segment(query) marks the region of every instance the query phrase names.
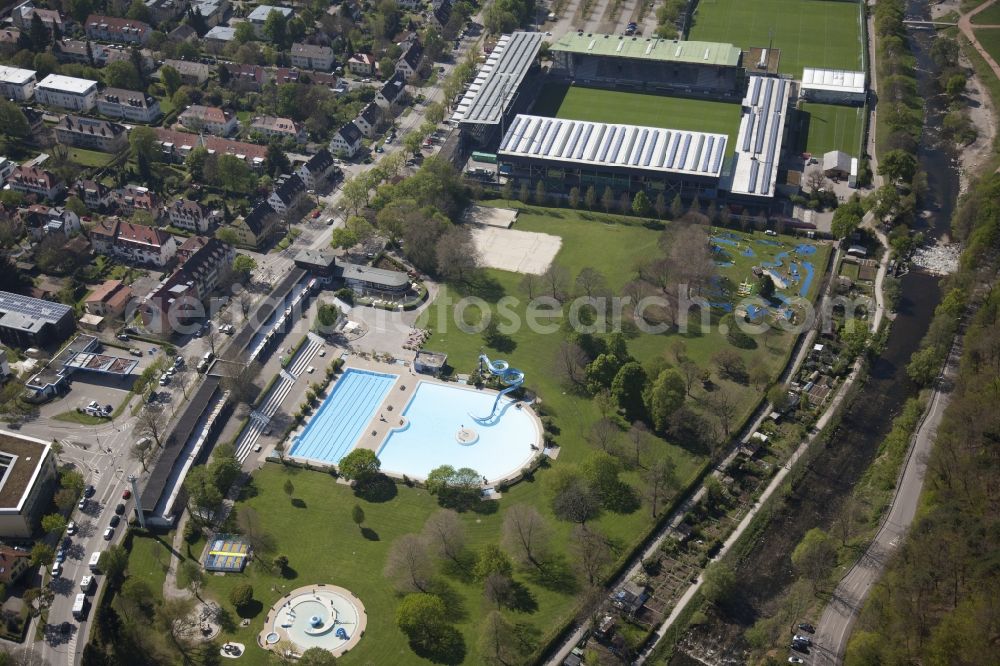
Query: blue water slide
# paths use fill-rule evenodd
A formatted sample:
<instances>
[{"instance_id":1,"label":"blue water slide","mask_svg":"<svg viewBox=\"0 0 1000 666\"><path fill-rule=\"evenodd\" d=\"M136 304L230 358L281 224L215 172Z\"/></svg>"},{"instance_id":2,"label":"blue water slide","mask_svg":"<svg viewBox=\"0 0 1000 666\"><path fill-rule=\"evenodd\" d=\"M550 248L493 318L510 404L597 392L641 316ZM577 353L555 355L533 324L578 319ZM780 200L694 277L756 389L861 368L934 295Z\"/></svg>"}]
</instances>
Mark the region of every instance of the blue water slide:
<instances>
[{"instance_id":1,"label":"blue water slide","mask_svg":"<svg viewBox=\"0 0 1000 666\"><path fill-rule=\"evenodd\" d=\"M516 390L523 384L525 375L521 370L511 367L507 361L503 360L491 361L485 354L481 354L479 358L481 372L488 372L492 375L498 377L506 387L498 393L490 414L484 417L474 417L478 421L489 421L496 413L500 400L503 396Z\"/></svg>"}]
</instances>

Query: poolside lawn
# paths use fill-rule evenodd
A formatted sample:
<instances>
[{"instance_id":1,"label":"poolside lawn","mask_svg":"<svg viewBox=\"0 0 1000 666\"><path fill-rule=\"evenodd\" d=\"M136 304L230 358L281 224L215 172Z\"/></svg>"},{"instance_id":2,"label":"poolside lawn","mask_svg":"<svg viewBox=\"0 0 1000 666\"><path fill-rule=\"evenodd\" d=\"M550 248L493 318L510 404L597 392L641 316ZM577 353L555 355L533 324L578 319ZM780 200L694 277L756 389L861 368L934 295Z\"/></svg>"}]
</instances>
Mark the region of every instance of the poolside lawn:
<instances>
[{"instance_id":1,"label":"poolside lawn","mask_svg":"<svg viewBox=\"0 0 1000 666\"><path fill-rule=\"evenodd\" d=\"M779 71L800 79L804 67L860 70L862 50L858 2L821 0L699 0L687 39L731 43L744 49L771 46L780 50Z\"/></svg>"},{"instance_id":2,"label":"poolside lawn","mask_svg":"<svg viewBox=\"0 0 1000 666\"><path fill-rule=\"evenodd\" d=\"M864 108L860 107L832 105L804 102L795 116L800 121L799 152L808 152L820 159L827 152L837 149L855 157L859 157Z\"/></svg>"},{"instance_id":3,"label":"poolside lawn","mask_svg":"<svg viewBox=\"0 0 1000 666\"><path fill-rule=\"evenodd\" d=\"M739 128L741 109L739 104L706 100L700 100L645 93L617 91L579 86L557 85L547 85L536 101L532 113L543 116L608 123L621 123L670 129L716 133L728 135L727 154L734 152L734 141Z\"/></svg>"}]
</instances>

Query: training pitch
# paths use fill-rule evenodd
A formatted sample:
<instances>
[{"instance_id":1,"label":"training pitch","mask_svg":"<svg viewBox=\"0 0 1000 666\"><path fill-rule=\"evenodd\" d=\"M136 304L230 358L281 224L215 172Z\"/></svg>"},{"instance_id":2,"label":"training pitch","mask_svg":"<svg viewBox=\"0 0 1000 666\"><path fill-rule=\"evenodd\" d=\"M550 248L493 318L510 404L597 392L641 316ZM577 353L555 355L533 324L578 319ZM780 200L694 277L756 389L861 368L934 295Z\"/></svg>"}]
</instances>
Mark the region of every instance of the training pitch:
<instances>
[{"instance_id":1,"label":"training pitch","mask_svg":"<svg viewBox=\"0 0 1000 666\"><path fill-rule=\"evenodd\" d=\"M682 98L653 94L617 91L579 86L551 85L546 87L535 103L533 113L544 116L584 121L614 123L723 134L728 136L727 155L732 155L739 127L741 108L739 104Z\"/></svg>"},{"instance_id":2,"label":"training pitch","mask_svg":"<svg viewBox=\"0 0 1000 666\"><path fill-rule=\"evenodd\" d=\"M799 135L799 150L820 157L825 153L832 150L839 150L858 158L863 120L864 107L855 107L810 103L803 103L798 116L802 125L808 127L807 135Z\"/></svg>"},{"instance_id":3,"label":"training pitch","mask_svg":"<svg viewBox=\"0 0 1000 666\"><path fill-rule=\"evenodd\" d=\"M781 50L780 71L800 78L804 67L856 70L860 70L862 49L859 20L859 8L857 3L832 0L699 0L687 39L731 43L742 48L772 46Z\"/></svg>"}]
</instances>

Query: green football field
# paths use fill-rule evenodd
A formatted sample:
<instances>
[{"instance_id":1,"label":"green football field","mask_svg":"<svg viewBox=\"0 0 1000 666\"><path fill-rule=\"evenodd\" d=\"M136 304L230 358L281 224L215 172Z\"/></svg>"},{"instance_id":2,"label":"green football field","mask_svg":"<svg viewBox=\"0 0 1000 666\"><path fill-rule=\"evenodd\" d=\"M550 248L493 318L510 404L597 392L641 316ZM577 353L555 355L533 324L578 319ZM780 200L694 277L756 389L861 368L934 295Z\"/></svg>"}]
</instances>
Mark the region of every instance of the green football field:
<instances>
[{"instance_id":1,"label":"green football field","mask_svg":"<svg viewBox=\"0 0 1000 666\"><path fill-rule=\"evenodd\" d=\"M567 85L547 86L536 101L532 113L544 116L596 122L619 123L682 130L724 134L728 136L727 154L732 154L739 128L741 109L740 104L681 98L652 94L616 91Z\"/></svg>"},{"instance_id":2,"label":"green football field","mask_svg":"<svg viewBox=\"0 0 1000 666\"><path fill-rule=\"evenodd\" d=\"M808 125L807 135L799 134L799 152L809 152L818 157L831 150L840 150L858 158L863 120L864 108L811 103L803 103L798 114L799 122Z\"/></svg>"},{"instance_id":3,"label":"green football field","mask_svg":"<svg viewBox=\"0 0 1000 666\"><path fill-rule=\"evenodd\" d=\"M699 0L687 39L731 43L744 49L751 47L766 47L770 44L781 50L779 68L781 72L800 78L804 67L861 70L861 44L858 3L833 0Z\"/></svg>"}]
</instances>

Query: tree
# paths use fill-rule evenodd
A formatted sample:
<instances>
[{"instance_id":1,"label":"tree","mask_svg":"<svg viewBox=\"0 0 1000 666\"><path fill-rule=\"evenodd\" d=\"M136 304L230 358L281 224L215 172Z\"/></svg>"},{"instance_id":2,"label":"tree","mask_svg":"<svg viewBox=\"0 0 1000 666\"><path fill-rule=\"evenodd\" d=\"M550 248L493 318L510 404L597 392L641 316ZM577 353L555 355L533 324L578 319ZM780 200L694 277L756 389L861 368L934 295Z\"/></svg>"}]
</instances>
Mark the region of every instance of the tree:
<instances>
[{"instance_id":1,"label":"tree","mask_svg":"<svg viewBox=\"0 0 1000 666\"><path fill-rule=\"evenodd\" d=\"M67 521L63 515L59 514L49 514L42 517L41 524L43 531L49 534L60 534L66 529Z\"/></svg>"},{"instance_id":2,"label":"tree","mask_svg":"<svg viewBox=\"0 0 1000 666\"><path fill-rule=\"evenodd\" d=\"M240 254L234 259L232 267L233 272L239 276L240 282L245 283L249 280L251 274L257 267L256 261L248 255Z\"/></svg>"},{"instance_id":3,"label":"tree","mask_svg":"<svg viewBox=\"0 0 1000 666\"><path fill-rule=\"evenodd\" d=\"M273 559L272 563L275 569L283 576L289 564L289 558L283 554L279 554Z\"/></svg>"},{"instance_id":4,"label":"tree","mask_svg":"<svg viewBox=\"0 0 1000 666\"><path fill-rule=\"evenodd\" d=\"M711 393L706 399L706 404L709 409L715 416L723 430L724 437L728 440L738 408L736 400L730 392L724 387Z\"/></svg>"},{"instance_id":5,"label":"tree","mask_svg":"<svg viewBox=\"0 0 1000 666\"><path fill-rule=\"evenodd\" d=\"M631 197L628 191L623 191L619 199L619 208L622 214L625 215L629 214L632 210L632 202Z\"/></svg>"},{"instance_id":6,"label":"tree","mask_svg":"<svg viewBox=\"0 0 1000 666\"><path fill-rule=\"evenodd\" d=\"M674 488L677 482L675 475L675 464L668 455L655 460L645 472L643 476L645 483L645 497L649 503L652 517L656 518L660 504Z\"/></svg>"},{"instance_id":7,"label":"tree","mask_svg":"<svg viewBox=\"0 0 1000 666\"><path fill-rule=\"evenodd\" d=\"M142 87L141 78L138 70L131 62L124 60L120 60L107 65L102 72L105 85L112 87L118 87L132 90L137 89Z\"/></svg>"},{"instance_id":8,"label":"tree","mask_svg":"<svg viewBox=\"0 0 1000 666\"><path fill-rule=\"evenodd\" d=\"M23 139L29 136L31 129L26 117L20 107L13 102L5 99L0 99L0 134L13 139Z\"/></svg>"},{"instance_id":9,"label":"tree","mask_svg":"<svg viewBox=\"0 0 1000 666\"><path fill-rule=\"evenodd\" d=\"M355 504L352 509L352 520L360 529L365 521L365 514L363 510L359 505Z\"/></svg>"},{"instance_id":10,"label":"tree","mask_svg":"<svg viewBox=\"0 0 1000 666\"><path fill-rule=\"evenodd\" d=\"M880 187L866 199L865 204L873 215L880 221L884 221L895 213L899 207L901 201L898 189L894 185L888 184Z\"/></svg>"},{"instance_id":11,"label":"tree","mask_svg":"<svg viewBox=\"0 0 1000 666\"><path fill-rule=\"evenodd\" d=\"M579 207L581 197L580 193L580 189L577 187L572 187L568 195L568 202L570 207L574 209Z\"/></svg>"},{"instance_id":12,"label":"tree","mask_svg":"<svg viewBox=\"0 0 1000 666\"><path fill-rule=\"evenodd\" d=\"M769 274L762 274L758 281L758 295L762 298L769 300L773 298L775 290L775 285L773 280Z\"/></svg>"},{"instance_id":13,"label":"tree","mask_svg":"<svg viewBox=\"0 0 1000 666\"><path fill-rule=\"evenodd\" d=\"M731 603L738 591L738 585L735 572L728 564L721 562L712 562L704 571L701 592L708 601L720 607L724 607Z\"/></svg>"},{"instance_id":14,"label":"tree","mask_svg":"<svg viewBox=\"0 0 1000 666\"><path fill-rule=\"evenodd\" d=\"M592 185L587 188L585 195L584 199L587 209L592 211L597 202L597 196L595 187Z\"/></svg>"},{"instance_id":15,"label":"tree","mask_svg":"<svg viewBox=\"0 0 1000 666\"><path fill-rule=\"evenodd\" d=\"M338 471L343 478L357 483L363 486L370 482L379 475L381 463L373 450L357 448L342 458L338 466Z\"/></svg>"},{"instance_id":16,"label":"tree","mask_svg":"<svg viewBox=\"0 0 1000 666\"><path fill-rule=\"evenodd\" d=\"M504 517L502 542L505 548L514 553L515 558L523 565L530 565L542 570L548 556L552 535L548 525L543 516L533 506L522 504L509 507Z\"/></svg>"},{"instance_id":17,"label":"tree","mask_svg":"<svg viewBox=\"0 0 1000 666\"><path fill-rule=\"evenodd\" d=\"M614 192L610 186L606 186L601 197L601 203L606 213L610 213L610 210L614 207L615 201Z\"/></svg>"},{"instance_id":18,"label":"tree","mask_svg":"<svg viewBox=\"0 0 1000 666\"><path fill-rule=\"evenodd\" d=\"M545 206L547 202L547 196L544 181L540 179L536 184L534 196L534 204L541 206Z\"/></svg>"},{"instance_id":19,"label":"tree","mask_svg":"<svg viewBox=\"0 0 1000 666\"><path fill-rule=\"evenodd\" d=\"M508 178L503 184L501 190L501 197L509 203L513 200L513 183L512 179Z\"/></svg>"},{"instance_id":20,"label":"tree","mask_svg":"<svg viewBox=\"0 0 1000 666\"><path fill-rule=\"evenodd\" d=\"M235 25L234 39L239 44L246 44L256 40L256 33L252 24L248 21L243 21Z\"/></svg>"},{"instance_id":21,"label":"tree","mask_svg":"<svg viewBox=\"0 0 1000 666\"><path fill-rule=\"evenodd\" d=\"M240 583L233 587L229 595L229 600L237 610L244 609L253 601L253 587L248 583Z\"/></svg>"},{"instance_id":22,"label":"tree","mask_svg":"<svg viewBox=\"0 0 1000 666\"><path fill-rule=\"evenodd\" d=\"M431 470L427 477L425 484L428 492L437 496L439 505L460 510L468 508L479 501L483 479L482 475L470 468L463 468L457 469L448 465L444 465Z\"/></svg>"},{"instance_id":23,"label":"tree","mask_svg":"<svg viewBox=\"0 0 1000 666\"><path fill-rule=\"evenodd\" d=\"M436 252L438 272L447 280L462 283L466 281L478 266L479 257L470 230L466 227L453 226L446 231L438 241Z\"/></svg>"},{"instance_id":24,"label":"tree","mask_svg":"<svg viewBox=\"0 0 1000 666\"><path fill-rule=\"evenodd\" d=\"M286 495L290 498L293 496L295 488L293 483L291 479L286 479L283 485L283 490Z\"/></svg>"},{"instance_id":25,"label":"tree","mask_svg":"<svg viewBox=\"0 0 1000 666\"><path fill-rule=\"evenodd\" d=\"M675 196L670 205L670 218L673 220L679 220L684 213L684 208L682 200L679 193L675 195Z\"/></svg>"},{"instance_id":26,"label":"tree","mask_svg":"<svg viewBox=\"0 0 1000 666\"><path fill-rule=\"evenodd\" d=\"M208 469L202 465L191 469L185 479L184 488L187 493L188 508L193 518L202 522L210 522L211 518L222 505L223 495L217 486L214 479Z\"/></svg>"},{"instance_id":27,"label":"tree","mask_svg":"<svg viewBox=\"0 0 1000 666\"><path fill-rule=\"evenodd\" d=\"M413 593L405 596L400 603L396 611L396 625L414 642L421 640L429 634L437 634L446 623L447 611L444 603L441 598L433 594L421 593Z\"/></svg>"},{"instance_id":28,"label":"tree","mask_svg":"<svg viewBox=\"0 0 1000 666\"><path fill-rule=\"evenodd\" d=\"M272 9L268 14L264 22L263 31L265 38L282 50L287 47L287 33L288 21L285 15L276 9Z\"/></svg>"},{"instance_id":29,"label":"tree","mask_svg":"<svg viewBox=\"0 0 1000 666\"><path fill-rule=\"evenodd\" d=\"M859 199L856 195L848 201L838 207L834 212L833 219L831 225L831 232L837 239L843 239L851 235L860 225L864 215L864 210Z\"/></svg>"},{"instance_id":30,"label":"tree","mask_svg":"<svg viewBox=\"0 0 1000 666\"><path fill-rule=\"evenodd\" d=\"M557 518L571 522L582 523L597 516L600 508L599 498L578 469L567 466L562 466L549 473L546 479L551 497L553 512Z\"/></svg>"},{"instance_id":31,"label":"tree","mask_svg":"<svg viewBox=\"0 0 1000 666\"><path fill-rule=\"evenodd\" d=\"M144 126L135 126L129 133L129 140L132 156L136 159L144 159L150 162L154 162L157 151L157 137L155 132L152 128Z\"/></svg>"},{"instance_id":32,"label":"tree","mask_svg":"<svg viewBox=\"0 0 1000 666\"><path fill-rule=\"evenodd\" d=\"M485 598L499 609L509 604L513 596L514 590L514 583L512 577L498 572L490 572L483 581L483 591Z\"/></svg>"},{"instance_id":33,"label":"tree","mask_svg":"<svg viewBox=\"0 0 1000 666\"><path fill-rule=\"evenodd\" d=\"M160 78L168 97L172 97L182 85L182 79L180 73L173 67L169 65L164 65L159 69ZM252 31L252 26L248 26L250 27Z\"/></svg>"},{"instance_id":34,"label":"tree","mask_svg":"<svg viewBox=\"0 0 1000 666\"><path fill-rule=\"evenodd\" d=\"M611 394L616 403L624 412L626 419L631 422L644 418L645 410L643 395L647 380L646 372L639 363L632 361L621 366L611 383Z\"/></svg>"},{"instance_id":35,"label":"tree","mask_svg":"<svg viewBox=\"0 0 1000 666\"><path fill-rule=\"evenodd\" d=\"M335 666L337 660L330 651L318 646L314 646L304 651L300 656L297 661L298 666Z\"/></svg>"},{"instance_id":36,"label":"tree","mask_svg":"<svg viewBox=\"0 0 1000 666\"><path fill-rule=\"evenodd\" d=\"M578 289L589 298L604 294L607 290L607 280L603 273L597 269L589 266L585 266L579 272L575 282Z\"/></svg>"},{"instance_id":37,"label":"tree","mask_svg":"<svg viewBox=\"0 0 1000 666\"><path fill-rule=\"evenodd\" d=\"M654 202L653 207L657 217L660 219L664 218L667 212L667 206L665 196L663 192L659 192Z\"/></svg>"},{"instance_id":38,"label":"tree","mask_svg":"<svg viewBox=\"0 0 1000 666\"><path fill-rule=\"evenodd\" d=\"M225 154L218 157L216 161L216 180L219 186L227 193L242 193L249 192L254 182L254 178L249 165L243 160L234 155Z\"/></svg>"},{"instance_id":39,"label":"tree","mask_svg":"<svg viewBox=\"0 0 1000 666\"><path fill-rule=\"evenodd\" d=\"M394 541L388 553L383 573L386 578L392 582L397 591L404 593L416 591L428 592L433 574L433 561L428 551L426 541L416 534L407 534Z\"/></svg>"},{"instance_id":40,"label":"tree","mask_svg":"<svg viewBox=\"0 0 1000 666\"><path fill-rule=\"evenodd\" d=\"M423 531L423 538L431 548L435 550L438 556L447 560L456 565L461 569L465 569L466 563L464 557L466 550L465 545L466 541L464 525L456 512L449 509L440 509L430 516L425 523Z\"/></svg>"},{"instance_id":41,"label":"tree","mask_svg":"<svg viewBox=\"0 0 1000 666\"><path fill-rule=\"evenodd\" d=\"M30 559L31 565L35 567L42 566L49 566L54 560L55 553L53 547L43 542L36 542L30 552Z\"/></svg>"},{"instance_id":42,"label":"tree","mask_svg":"<svg viewBox=\"0 0 1000 666\"><path fill-rule=\"evenodd\" d=\"M806 533L794 550L791 557L793 565L799 573L812 582L814 594L818 590L819 584L828 576L829 572L836 563L837 555L834 539L821 528L813 528Z\"/></svg>"},{"instance_id":43,"label":"tree","mask_svg":"<svg viewBox=\"0 0 1000 666\"><path fill-rule=\"evenodd\" d=\"M485 581L490 574L499 574L509 578L513 572L513 565L510 559L504 551L497 544L489 544L480 552L473 570L473 574L478 581Z\"/></svg>"},{"instance_id":44,"label":"tree","mask_svg":"<svg viewBox=\"0 0 1000 666\"><path fill-rule=\"evenodd\" d=\"M129 553L123 546L117 545L113 545L104 550L100 555L98 565L101 572L106 576L106 580L111 584L118 585L125 575L127 569Z\"/></svg>"},{"instance_id":45,"label":"tree","mask_svg":"<svg viewBox=\"0 0 1000 666\"><path fill-rule=\"evenodd\" d=\"M195 596L200 599L200 592L203 587L204 581L204 575L201 567L194 560L184 560L180 565L180 571L184 580L186 581L186 588L192 592Z\"/></svg>"},{"instance_id":46,"label":"tree","mask_svg":"<svg viewBox=\"0 0 1000 666\"><path fill-rule=\"evenodd\" d=\"M280 175L291 171L291 164L287 156L275 140L268 144L266 156L266 172L272 176L276 177Z\"/></svg>"},{"instance_id":47,"label":"tree","mask_svg":"<svg viewBox=\"0 0 1000 666\"><path fill-rule=\"evenodd\" d=\"M522 634L515 626L505 619L499 610L493 610L485 618L479 642L479 657L489 666L507 666L511 664L520 663L525 654L525 647Z\"/></svg>"},{"instance_id":48,"label":"tree","mask_svg":"<svg viewBox=\"0 0 1000 666\"><path fill-rule=\"evenodd\" d=\"M519 188L518 195L518 200L523 203L528 203L529 199L530 193L529 185L527 180L522 180Z\"/></svg>"},{"instance_id":49,"label":"tree","mask_svg":"<svg viewBox=\"0 0 1000 666\"><path fill-rule=\"evenodd\" d=\"M651 206L648 197L644 191L640 190L633 201L631 207L634 214L641 217L648 217L651 210Z\"/></svg>"},{"instance_id":50,"label":"tree","mask_svg":"<svg viewBox=\"0 0 1000 666\"><path fill-rule=\"evenodd\" d=\"M144 437L148 437L154 441L157 446L162 448L164 443L163 438L166 433L167 417L162 407L151 404L147 404L142 409L139 414L135 424L135 430L137 434Z\"/></svg>"},{"instance_id":51,"label":"tree","mask_svg":"<svg viewBox=\"0 0 1000 666\"><path fill-rule=\"evenodd\" d=\"M571 533L570 540L570 549L573 556L573 560L581 574L591 586L595 585L599 582L602 573L612 560L612 553L606 539L598 532L583 525L576 525Z\"/></svg>"},{"instance_id":52,"label":"tree","mask_svg":"<svg viewBox=\"0 0 1000 666\"><path fill-rule=\"evenodd\" d=\"M688 385L679 371L671 369L664 369L657 377L650 388L648 401L651 420L656 431L662 433L667 429L671 416L683 405L685 398L688 394Z\"/></svg>"},{"instance_id":53,"label":"tree","mask_svg":"<svg viewBox=\"0 0 1000 666\"><path fill-rule=\"evenodd\" d=\"M245 354L237 354L230 357L228 353L224 362L218 364L223 373L221 382L224 390L229 391L231 399L238 404L251 405L258 395L259 389L254 383L261 370L261 365L259 361L248 361ZM207 332L218 337L218 330L213 327ZM210 344L214 341L206 334L207 340ZM241 297L240 302L242 308L244 303ZM249 311L249 303L247 303L247 311Z\"/></svg>"},{"instance_id":54,"label":"tree","mask_svg":"<svg viewBox=\"0 0 1000 666\"><path fill-rule=\"evenodd\" d=\"M878 173L884 176L891 182L911 182L916 171L917 165L915 157L910 153L901 149L896 149L887 152L879 162Z\"/></svg>"},{"instance_id":55,"label":"tree","mask_svg":"<svg viewBox=\"0 0 1000 666\"><path fill-rule=\"evenodd\" d=\"M942 364L942 355L939 349L932 345L928 345L913 353L907 366L907 373L912 381L922 387L931 386L939 375Z\"/></svg>"}]
</instances>

